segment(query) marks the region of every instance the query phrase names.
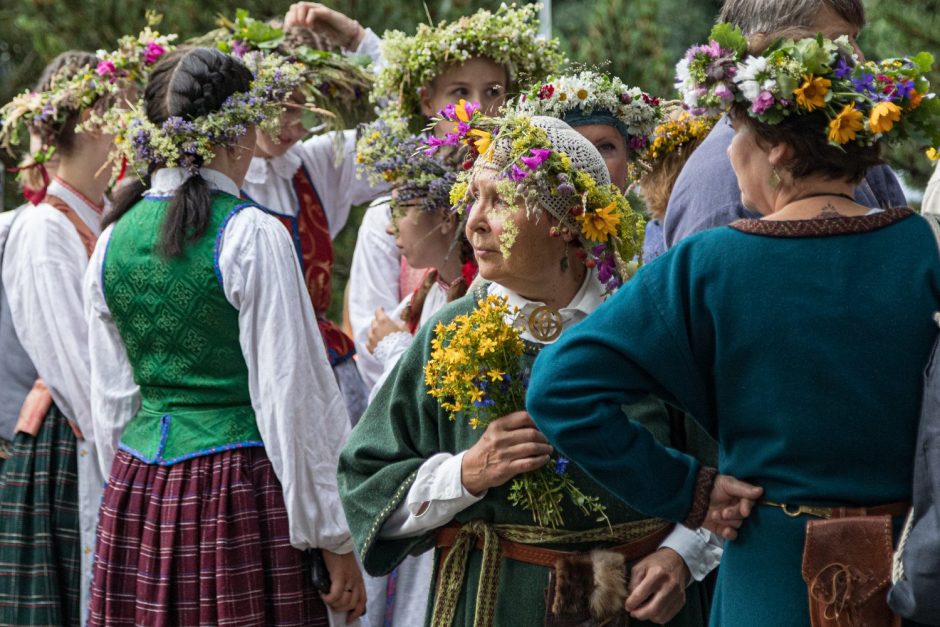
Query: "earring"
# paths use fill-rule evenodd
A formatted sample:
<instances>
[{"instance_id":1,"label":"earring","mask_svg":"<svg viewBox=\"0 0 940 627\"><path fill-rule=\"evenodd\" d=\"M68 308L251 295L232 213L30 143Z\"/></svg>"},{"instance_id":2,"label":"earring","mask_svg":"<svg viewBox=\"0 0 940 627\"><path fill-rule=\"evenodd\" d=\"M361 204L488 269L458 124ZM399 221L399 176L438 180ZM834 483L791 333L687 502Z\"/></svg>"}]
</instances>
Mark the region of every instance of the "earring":
<instances>
[{"instance_id":1,"label":"earring","mask_svg":"<svg viewBox=\"0 0 940 627\"><path fill-rule=\"evenodd\" d=\"M564 273L569 269L569 264L568 257L570 241L565 241L565 247L563 256L560 262L561 271Z\"/></svg>"},{"instance_id":2,"label":"earring","mask_svg":"<svg viewBox=\"0 0 940 627\"><path fill-rule=\"evenodd\" d=\"M776 189L781 184L781 179L775 167L774 167L768 179L768 182L771 188Z\"/></svg>"}]
</instances>

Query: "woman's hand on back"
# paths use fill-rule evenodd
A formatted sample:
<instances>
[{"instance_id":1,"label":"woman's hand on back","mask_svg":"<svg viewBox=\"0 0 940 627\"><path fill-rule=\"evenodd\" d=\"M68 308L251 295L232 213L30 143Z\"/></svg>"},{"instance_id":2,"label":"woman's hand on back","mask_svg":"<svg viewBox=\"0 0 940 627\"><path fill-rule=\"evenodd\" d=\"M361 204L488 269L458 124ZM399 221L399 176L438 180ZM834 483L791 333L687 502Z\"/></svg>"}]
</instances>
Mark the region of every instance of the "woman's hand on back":
<instances>
[{"instance_id":1,"label":"woman's hand on back","mask_svg":"<svg viewBox=\"0 0 940 627\"><path fill-rule=\"evenodd\" d=\"M520 474L537 469L548 462L553 449L545 437L536 427L526 411L518 411L493 421L488 425L479 441L466 451L462 459L461 472L462 485L472 494L479 495L490 488L499 486Z\"/></svg>"},{"instance_id":2,"label":"woman's hand on back","mask_svg":"<svg viewBox=\"0 0 940 627\"><path fill-rule=\"evenodd\" d=\"M750 514L754 505L763 493L763 488L749 484L729 475L718 474L712 488L707 516L703 526L717 535L728 540L736 539L738 530L743 522Z\"/></svg>"}]
</instances>

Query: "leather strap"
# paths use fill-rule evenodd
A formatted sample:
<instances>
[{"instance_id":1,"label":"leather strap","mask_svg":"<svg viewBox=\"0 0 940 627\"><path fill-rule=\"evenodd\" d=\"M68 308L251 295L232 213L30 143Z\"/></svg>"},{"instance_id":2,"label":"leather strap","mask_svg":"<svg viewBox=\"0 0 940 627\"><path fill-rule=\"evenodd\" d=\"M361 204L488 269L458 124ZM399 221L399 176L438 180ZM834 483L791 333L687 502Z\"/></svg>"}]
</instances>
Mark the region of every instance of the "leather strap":
<instances>
[{"instance_id":1,"label":"leather strap","mask_svg":"<svg viewBox=\"0 0 940 627\"><path fill-rule=\"evenodd\" d=\"M502 556L516 561L550 568L554 567L558 560L575 552L547 549L532 545L514 542L500 538L500 543ZM617 545L602 549L622 554L627 562L641 559L656 551L664 540L674 529L674 525L669 525L659 531L629 543ZM448 525L437 532L436 545L441 551L441 560L445 559L448 551L455 543L460 527L455 525ZM477 540L476 549L483 549L483 538Z\"/></svg>"},{"instance_id":2,"label":"leather strap","mask_svg":"<svg viewBox=\"0 0 940 627\"><path fill-rule=\"evenodd\" d=\"M829 507L780 503L764 499L759 501L760 505L779 508L787 515L791 517L797 517L803 515L826 519L866 516L886 516L897 517L906 516L911 506L910 502L899 502L869 507Z\"/></svg>"}]
</instances>

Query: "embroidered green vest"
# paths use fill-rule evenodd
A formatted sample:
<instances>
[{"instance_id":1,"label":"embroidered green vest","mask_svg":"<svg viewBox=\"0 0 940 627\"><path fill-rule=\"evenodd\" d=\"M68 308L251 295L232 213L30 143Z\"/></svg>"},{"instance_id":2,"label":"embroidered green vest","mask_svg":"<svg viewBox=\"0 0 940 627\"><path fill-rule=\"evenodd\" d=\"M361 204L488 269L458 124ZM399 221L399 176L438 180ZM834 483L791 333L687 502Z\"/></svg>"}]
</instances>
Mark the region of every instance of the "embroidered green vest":
<instances>
[{"instance_id":1,"label":"embroidered green vest","mask_svg":"<svg viewBox=\"0 0 940 627\"><path fill-rule=\"evenodd\" d=\"M182 254L167 260L155 251L169 199L145 198L132 207L114 226L104 260L102 282L105 298L128 355L141 396L141 407L122 434L120 448L148 463L167 465L198 456L244 446L263 446L249 396L247 367L239 343L238 311L226 300L217 263L218 240L227 220L248 204L234 196L215 193L208 230L200 239L187 245Z\"/></svg>"}]
</instances>

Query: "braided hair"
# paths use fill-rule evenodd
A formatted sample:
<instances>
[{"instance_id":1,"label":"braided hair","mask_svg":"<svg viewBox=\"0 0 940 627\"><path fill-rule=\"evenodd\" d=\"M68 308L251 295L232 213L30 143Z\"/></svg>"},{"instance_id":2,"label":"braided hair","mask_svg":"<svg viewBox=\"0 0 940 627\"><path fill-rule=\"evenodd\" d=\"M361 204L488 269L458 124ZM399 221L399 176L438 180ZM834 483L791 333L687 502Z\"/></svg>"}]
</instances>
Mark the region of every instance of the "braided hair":
<instances>
[{"instance_id":1,"label":"braided hair","mask_svg":"<svg viewBox=\"0 0 940 627\"><path fill-rule=\"evenodd\" d=\"M144 93L144 110L148 119L157 126L162 125L168 118L177 116L187 120L192 120L217 111L232 94L249 91L252 74L238 59L217 50L202 48L179 49L166 55L154 66ZM158 246L161 253L168 258L181 254L186 243L200 238L208 228L212 199L210 189L205 179L197 173L185 181L176 192L168 205ZM149 183L140 181L121 190L110 213L103 219L104 226L115 222L139 200Z\"/></svg>"}]
</instances>

